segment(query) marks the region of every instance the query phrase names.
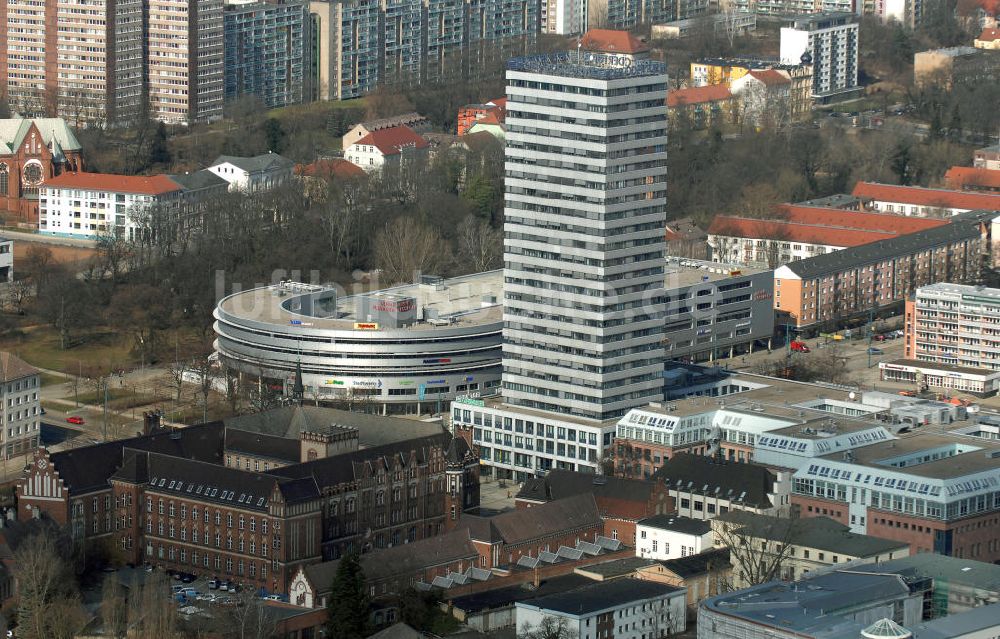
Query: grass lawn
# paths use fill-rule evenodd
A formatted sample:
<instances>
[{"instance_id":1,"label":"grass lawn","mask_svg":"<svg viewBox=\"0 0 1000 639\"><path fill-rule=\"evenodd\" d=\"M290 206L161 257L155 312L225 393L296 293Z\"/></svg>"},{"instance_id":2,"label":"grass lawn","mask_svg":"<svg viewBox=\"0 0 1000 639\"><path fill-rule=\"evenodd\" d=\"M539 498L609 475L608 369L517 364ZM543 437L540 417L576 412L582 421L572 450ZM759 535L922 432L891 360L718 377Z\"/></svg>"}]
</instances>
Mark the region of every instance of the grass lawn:
<instances>
[{"instance_id":1,"label":"grass lawn","mask_svg":"<svg viewBox=\"0 0 1000 639\"><path fill-rule=\"evenodd\" d=\"M42 372L40 375L40 382L43 387L54 387L72 382L72 380L68 378L50 373Z\"/></svg>"},{"instance_id":2,"label":"grass lawn","mask_svg":"<svg viewBox=\"0 0 1000 639\"><path fill-rule=\"evenodd\" d=\"M21 335L0 340L0 350L12 352L34 366L77 375L81 367L85 370L89 367L116 368L130 368L129 345L116 333L108 329L96 331L88 336L81 342L64 350L60 348L60 339L57 331L50 326L41 326Z\"/></svg>"}]
</instances>

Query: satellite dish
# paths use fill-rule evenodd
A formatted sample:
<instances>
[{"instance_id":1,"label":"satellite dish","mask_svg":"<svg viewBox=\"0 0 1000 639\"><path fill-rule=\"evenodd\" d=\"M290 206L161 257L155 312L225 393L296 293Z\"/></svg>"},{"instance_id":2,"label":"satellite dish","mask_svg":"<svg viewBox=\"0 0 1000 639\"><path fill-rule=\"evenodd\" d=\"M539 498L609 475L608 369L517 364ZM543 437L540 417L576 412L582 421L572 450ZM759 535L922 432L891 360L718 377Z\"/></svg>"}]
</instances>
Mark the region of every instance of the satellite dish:
<instances>
[{"instance_id":1,"label":"satellite dish","mask_svg":"<svg viewBox=\"0 0 1000 639\"><path fill-rule=\"evenodd\" d=\"M852 392L849 393L849 399L854 400L856 399L856 393L852 391Z\"/></svg>"}]
</instances>

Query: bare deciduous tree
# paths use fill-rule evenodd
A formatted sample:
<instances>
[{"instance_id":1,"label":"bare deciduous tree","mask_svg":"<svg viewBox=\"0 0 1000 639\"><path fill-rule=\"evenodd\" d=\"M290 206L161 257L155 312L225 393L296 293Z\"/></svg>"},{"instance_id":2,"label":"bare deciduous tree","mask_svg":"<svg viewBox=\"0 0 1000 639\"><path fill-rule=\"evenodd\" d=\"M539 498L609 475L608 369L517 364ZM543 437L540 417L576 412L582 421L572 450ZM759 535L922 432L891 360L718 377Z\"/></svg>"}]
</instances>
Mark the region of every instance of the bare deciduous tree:
<instances>
[{"instance_id":1,"label":"bare deciduous tree","mask_svg":"<svg viewBox=\"0 0 1000 639\"><path fill-rule=\"evenodd\" d=\"M488 221L471 215L466 217L458 227L458 252L464 268L470 272L480 272L499 268L502 264L503 236L501 231L492 227Z\"/></svg>"},{"instance_id":2,"label":"bare deciduous tree","mask_svg":"<svg viewBox=\"0 0 1000 639\"><path fill-rule=\"evenodd\" d=\"M387 224L378 235L375 242L375 260L382 273L382 279L387 284L395 284L413 281L414 275L418 273L434 273L446 264L443 239L435 230L418 221L399 217Z\"/></svg>"},{"instance_id":3,"label":"bare deciduous tree","mask_svg":"<svg viewBox=\"0 0 1000 639\"><path fill-rule=\"evenodd\" d=\"M579 636L575 630L571 628L567 620L560 617L546 616L536 625L526 624L518 628L517 636L521 639L575 639Z\"/></svg>"},{"instance_id":4,"label":"bare deciduous tree","mask_svg":"<svg viewBox=\"0 0 1000 639\"><path fill-rule=\"evenodd\" d=\"M102 590L102 597L100 605L100 613L105 633L116 639L124 638L127 630L128 610L127 595L116 574L106 576Z\"/></svg>"},{"instance_id":5,"label":"bare deciduous tree","mask_svg":"<svg viewBox=\"0 0 1000 639\"><path fill-rule=\"evenodd\" d=\"M782 578L786 562L793 554L795 544L802 540L803 527L800 519L770 517L734 511L711 520L716 545L729 548L733 569L731 586L742 588L760 584Z\"/></svg>"},{"instance_id":6,"label":"bare deciduous tree","mask_svg":"<svg viewBox=\"0 0 1000 639\"><path fill-rule=\"evenodd\" d=\"M63 601L67 603L76 596L74 579L61 541L53 531L41 530L21 542L15 552L13 572L17 584L19 632L17 636L29 639L45 639L55 636L65 636L65 626L76 632L82 628L76 626L80 618L73 614L70 606L64 607L55 605Z\"/></svg>"}]
</instances>

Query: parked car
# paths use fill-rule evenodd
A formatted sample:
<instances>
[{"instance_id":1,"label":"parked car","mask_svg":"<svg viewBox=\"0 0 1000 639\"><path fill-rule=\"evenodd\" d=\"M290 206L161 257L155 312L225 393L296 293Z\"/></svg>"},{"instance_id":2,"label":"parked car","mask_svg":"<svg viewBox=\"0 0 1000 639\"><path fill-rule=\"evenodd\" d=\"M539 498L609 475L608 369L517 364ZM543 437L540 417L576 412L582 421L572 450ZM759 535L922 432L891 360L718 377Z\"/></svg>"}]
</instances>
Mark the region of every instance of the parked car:
<instances>
[{"instance_id":1,"label":"parked car","mask_svg":"<svg viewBox=\"0 0 1000 639\"><path fill-rule=\"evenodd\" d=\"M803 342L797 340L793 340L790 344L790 348L792 351L804 353L809 353L810 351L809 347Z\"/></svg>"},{"instance_id":2,"label":"parked car","mask_svg":"<svg viewBox=\"0 0 1000 639\"><path fill-rule=\"evenodd\" d=\"M276 594L272 594L261 598L265 601L275 601L284 602L285 600L284 595Z\"/></svg>"},{"instance_id":3,"label":"parked car","mask_svg":"<svg viewBox=\"0 0 1000 639\"><path fill-rule=\"evenodd\" d=\"M873 341L883 342L889 339L887 335L883 334L878 334L873 336Z\"/></svg>"},{"instance_id":4,"label":"parked car","mask_svg":"<svg viewBox=\"0 0 1000 639\"><path fill-rule=\"evenodd\" d=\"M868 349L868 353L874 355L879 355L883 354L883 353L882 349L875 347L869 347Z\"/></svg>"},{"instance_id":5,"label":"parked car","mask_svg":"<svg viewBox=\"0 0 1000 639\"><path fill-rule=\"evenodd\" d=\"M85 420L81 417L77 416L72 416L65 419L68 423L76 425L81 425L85 424Z\"/></svg>"},{"instance_id":6,"label":"parked car","mask_svg":"<svg viewBox=\"0 0 1000 639\"><path fill-rule=\"evenodd\" d=\"M192 583L196 578L196 576L190 573L183 573L181 576L182 583Z\"/></svg>"},{"instance_id":7,"label":"parked car","mask_svg":"<svg viewBox=\"0 0 1000 639\"><path fill-rule=\"evenodd\" d=\"M194 588L190 587L184 587L178 592L185 596L191 598L195 598L199 595L202 594Z\"/></svg>"},{"instance_id":8,"label":"parked car","mask_svg":"<svg viewBox=\"0 0 1000 639\"><path fill-rule=\"evenodd\" d=\"M208 581L208 588L214 590L218 590L220 587L220 582L218 579L214 578Z\"/></svg>"}]
</instances>

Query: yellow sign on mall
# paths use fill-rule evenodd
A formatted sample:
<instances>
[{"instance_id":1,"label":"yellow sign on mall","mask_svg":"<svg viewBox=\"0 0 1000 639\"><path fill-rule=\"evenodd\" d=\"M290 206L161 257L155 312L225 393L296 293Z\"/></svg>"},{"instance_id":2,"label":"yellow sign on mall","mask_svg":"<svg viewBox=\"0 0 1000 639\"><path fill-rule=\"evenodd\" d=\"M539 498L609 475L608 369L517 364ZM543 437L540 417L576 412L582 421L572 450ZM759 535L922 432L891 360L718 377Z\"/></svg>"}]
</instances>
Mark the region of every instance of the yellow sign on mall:
<instances>
[{"instance_id":1,"label":"yellow sign on mall","mask_svg":"<svg viewBox=\"0 0 1000 639\"><path fill-rule=\"evenodd\" d=\"M354 325L354 330L378 330L379 326L377 323L360 323L356 322Z\"/></svg>"}]
</instances>

